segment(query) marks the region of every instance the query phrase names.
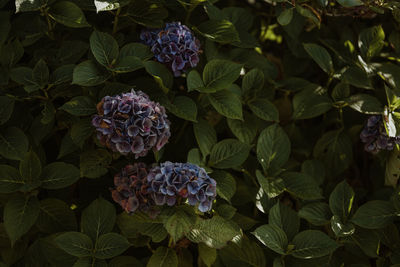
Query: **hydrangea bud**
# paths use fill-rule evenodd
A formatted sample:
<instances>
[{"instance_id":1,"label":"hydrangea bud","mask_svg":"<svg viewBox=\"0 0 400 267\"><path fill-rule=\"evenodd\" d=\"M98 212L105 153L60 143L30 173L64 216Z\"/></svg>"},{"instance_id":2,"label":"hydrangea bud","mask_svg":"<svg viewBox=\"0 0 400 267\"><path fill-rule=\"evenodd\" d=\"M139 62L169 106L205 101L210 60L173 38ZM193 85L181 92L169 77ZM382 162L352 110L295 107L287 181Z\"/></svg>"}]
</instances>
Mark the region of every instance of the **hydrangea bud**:
<instances>
[{"instance_id":1,"label":"hydrangea bud","mask_svg":"<svg viewBox=\"0 0 400 267\"><path fill-rule=\"evenodd\" d=\"M387 135L383 120L381 115L374 115L370 116L360 135L361 140L365 145L364 149L369 152L376 154L381 150L393 150L395 144L400 144L400 136L394 137L390 137Z\"/></svg>"},{"instance_id":2,"label":"hydrangea bud","mask_svg":"<svg viewBox=\"0 0 400 267\"><path fill-rule=\"evenodd\" d=\"M142 31L140 37L143 43L150 47L157 61L166 65L171 69L176 77L180 76L182 72L186 71L190 68L195 67L199 61L200 43L187 26L183 25L179 22L174 22L170 23L167 23L164 29L147 29Z\"/></svg>"},{"instance_id":3,"label":"hydrangea bud","mask_svg":"<svg viewBox=\"0 0 400 267\"><path fill-rule=\"evenodd\" d=\"M196 165L188 163L179 163L165 162L151 169L148 176L149 187L149 191L151 191L154 200L157 205L162 205L166 204L170 206L175 205L178 198L187 198L189 205L198 205L198 209L202 212L205 212L211 210L213 200L216 198L216 181L208 176L208 175L204 169Z\"/></svg>"},{"instance_id":4,"label":"hydrangea bud","mask_svg":"<svg viewBox=\"0 0 400 267\"><path fill-rule=\"evenodd\" d=\"M148 183L147 181L148 169L145 163L136 163L135 164L124 167L120 173L116 174L114 178L114 182L115 188L111 190L113 200L121 205L124 210L129 213L132 213L138 210L150 213L154 204L154 202L148 190Z\"/></svg>"},{"instance_id":5,"label":"hydrangea bud","mask_svg":"<svg viewBox=\"0 0 400 267\"><path fill-rule=\"evenodd\" d=\"M126 155L130 153L134 154L136 158L147 155L148 151L152 149L156 151L160 150L167 142L170 136L170 123L165 112L165 108L158 103L151 101L147 95L141 91L136 92L133 90L129 93L113 96L105 96L97 106L98 114L93 117L92 122L97 131L97 135L101 143L116 152Z\"/></svg>"}]
</instances>

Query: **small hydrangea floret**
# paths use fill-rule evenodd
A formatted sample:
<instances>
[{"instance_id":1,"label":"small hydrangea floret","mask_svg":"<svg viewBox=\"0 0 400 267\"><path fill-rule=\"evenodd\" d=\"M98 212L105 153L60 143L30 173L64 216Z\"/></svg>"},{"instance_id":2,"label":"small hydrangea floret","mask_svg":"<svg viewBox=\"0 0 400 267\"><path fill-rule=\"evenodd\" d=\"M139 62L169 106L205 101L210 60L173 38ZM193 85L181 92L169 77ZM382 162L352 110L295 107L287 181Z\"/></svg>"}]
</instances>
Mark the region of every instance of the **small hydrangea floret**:
<instances>
[{"instance_id":1,"label":"small hydrangea floret","mask_svg":"<svg viewBox=\"0 0 400 267\"><path fill-rule=\"evenodd\" d=\"M114 182L115 188L111 189L112 195L113 200L121 205L124 210L129 213L133 213L138 210L149 213L153 210L154 204L155 204L148 190L148 186L147 177L149 170L145 163L137 163L125 166L120 173L116 174L114 178Z\"/></svg>"},{"instance_id":2,"label":"small hydrangea floret","mask_svg":"<svg viewBox=\"0 0 400 267\"><path fill-rule=\"evenodd\" d=\"M191 206L198 205L198 209L202 212L206 212L211 210L213 201L216 197L216 181L208 176L208 175L204 169L196 165L189 163L179 163L165 162L151 169L148 176L149 189L152 193L154 201L158 205L162 205L166 204L170 206L175 205L175 204L179 198L186 198Z\"/></svg>"},{"instance_id":3,"label":"small hydrangea floret","mask_svg":"<svg viewBox=\"0 0 400 267\"><path fill-rule=\"evenodd\" d=\"M92 123L97 131L97 135L100 143L108 147L115 152L125 155L133 153L136 158L147 155L148 151L152 149L156 151L160 150L167 142L170 136L170 123L167 118L165 108L158 103L151 101L147 95L141 91L136 92L133 90L129 93L124 93L120 95L104 97L101 102L97 105L98 115L93 116Z\"/></svg>"},{"instance_id":4,"label":"small hydrangea floret","mask_svg":"<svg viewBox=\"0 0 400 267\"><path fill-rule=\"evenodd\" d=\"M179 22L174 22L170 23L166 23L165 29L147 29L142 31L140 37L143 43L150 47L157 61L166 65L171 69L176 77L180 76L182 72L186 72L190 68L194 67L199 63L200 44L199 40L196 38L187 26L183 25Z\"/></svg>"},{"instance_id":5,"label":"small hydrangea floret","mask_svg":"<svg viewBox=\"0 0 400 267\"><path fill-rule=\"evenodd\" d=\"M364 150L375 154L382 150L393 150L396 144L400 144L400 136L394 137L389 137L386 131L383 120L381 115L374 115L370 116L360 135L361 142L365 143Z\"/></svg>"}]
</instances>

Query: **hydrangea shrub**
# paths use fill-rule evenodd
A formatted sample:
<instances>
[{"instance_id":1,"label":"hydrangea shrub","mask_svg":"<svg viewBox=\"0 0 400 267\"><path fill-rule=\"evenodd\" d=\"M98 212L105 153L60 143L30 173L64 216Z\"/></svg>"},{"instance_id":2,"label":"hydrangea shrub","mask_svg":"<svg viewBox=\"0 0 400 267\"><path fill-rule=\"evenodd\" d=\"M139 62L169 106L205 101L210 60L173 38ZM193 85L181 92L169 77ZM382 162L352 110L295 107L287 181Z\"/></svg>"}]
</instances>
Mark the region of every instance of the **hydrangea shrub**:
<instances>
[{"instance_id":1,"label":"hydrangea shrub","mask_svg":"<svg viewBox=\"0 0 400 267\"><path fill-rule=\"evenodd\" d=\"M400 262L399 213L400 137L400 4L394 0L369 1L359 0L111 0L0 0L0 266L70 267L75 266L166 266L170 267L301 266L398 266Z\"/></svg>"}]
</instances>

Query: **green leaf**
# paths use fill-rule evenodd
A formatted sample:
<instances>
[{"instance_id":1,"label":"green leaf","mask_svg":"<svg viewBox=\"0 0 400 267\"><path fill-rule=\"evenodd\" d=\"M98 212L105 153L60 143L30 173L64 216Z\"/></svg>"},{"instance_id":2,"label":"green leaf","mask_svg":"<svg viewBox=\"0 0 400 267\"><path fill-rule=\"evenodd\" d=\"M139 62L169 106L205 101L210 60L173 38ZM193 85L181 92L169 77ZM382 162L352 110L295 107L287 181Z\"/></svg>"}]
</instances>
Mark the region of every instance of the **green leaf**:
<instances>
[{"instance_id":1,"label":"green leaf","mask_svg":"<svg viewBox=\"0 0 400 267\"><path fill-rule=\"evenodd\" d=\"M62 106L59 108L73 115L78 116L82 116L91 115L95 113L96 113L96 106L93 100L90 98L86 96L79 96L75 97L71 100L67 102Z\"/></svg>"},{"instance_id":2,"label":"green leaf","mask_svg":"<svg viewBox=\"0 0 400 267\"><path fill-rule=\"evenodd\" d=\"M152 2L144 1L135 1L129 5L128 14L131 19L135 22L142 25L152 28L161 28L164 24L163 19L167 18L169 12L159 4L156 4Z\"/></svg>"},{"instance_id":3,"label":"green leaf","mask_svg":"<svg viewBox=\"0 0 400 267\"><path fill-rule=\"evenodd\" d=\"M75 67L73 73L73 77L72 84L74 84L84 86L95 86L104 83L111 75L112 74L106 72L90 60L86 60Z\"/></svg>"},{"instance_id":4,"label":"green leaf","mask_svg":"<svg viewBox=\"0 0 400 267\"><path fill-rule=\"evenodd\" d=\"M201 154L200 150L196 148L194 148L190 150L187 155L187 162L198 165L203 165Z\"/></svg>"},{"instance_id":5,"label":"green leaf","mask_svg":"<svg viewBox=\"0 0 400 267\"><path fill-rule=\"evenodd\" d=\"M7 122L10 118L13 112L14 108L15 101L14 99L7 96L0 96L0 125L1 125Z\"/></svg>"},{"instance_id":6,"label":"green leaf","mask_svg":"<svg viewBox=\"0 0 400 267\"><path fill-rule=\"evenodd\" d=\"M325 168L323 164L320 160L314 159L312 160L307 160L303 162L301 168L301 172L313 177L316 182L318 185L322 185L325 179L326 173Z\"/></svg>"},{"instance_id":7,"label":"green leaf","mask_svg":"<svg viewBox=\"0 0 400 267\"><path fill-rule=\"evenodd\" d=\"M0 133L0 155L8 159L15 160L22 160L28 150L29 142L23 131L16 127L10 127Z\"/></svg>"},{"instance_id":8,"label":"green leaf","mask_svg":"<svg viewBox=\"0 0 400 267\"><path fill-rule=\"evenodd\" d=\"M308 204L301 208L298 213L299 217L305 219L312 224L318 226L320 226L328 224L332 216L329 205L327 203L321 202L317 202L309 204Z\"/></svg>"},{"instance_id":9,"label":"green leaf","mask_svg":"<svg viewBox=\"0 0 400 267\"><path fill-rule=\"evenodd\" d=\"M269 225L273 225L278 227L281 229L283 229L286 234L288 239L290 240L298 233L300 226L300 220L297 214L294 210L287 206L279 202L271 208L269 212Z\"/></svg>"},{"instance_id":10,"label":"green leaf","mask_svg":"<svg viewBox=\"0 0 400 267\"><path fill-rule=\"evenodd\" d=\"M307 119L311 118L316 117L329 111L332 107L332 102L330 98L323 92L322 88L318 87L317 89L312 88L304 90L296 94L293 99L293 105L294 111L292 115L294 119Z\"/></svg>"},{"instance_id":11,"label":"green leaf","mask_svg":"<svg viewBox=\"0 0 400 267\"><path fill-rule=\"evenodd\" d=\"M353 202L355 195L354 191L353 190L348 184L345 179L341 183L337 184L337 185L330 195L329 200L329 205L331 210L333 214L338 216L341 220L341 221L345 222L351 211Z\"/></svg>"},{"instance_id":12,"label":"green leaf","mask_svg":"<svg viewBox=\"0 0 400 267\"><path fill-rule=\"evenodd\" d=\"M159 85L161 89L162 89L166 94L171 87L172 89L173 82L173 78L172 74L165 65L155 61L146 61L144 64L146 71L151 75L152 75L155 80Z\"/></svg>"},{"instance_id":13,"label":"green leaf","mask_svg":"<svg viewBox=\"0 0 400 267\"><path fill-rule=\"evenodd\" d=\"M244 120L227 119L228 126L229 128L236 137L242 142L247 144L251 144L256 136L258 131L258 129L257 120L251 115L245 112L244 116Z\"/></svg>"},{"instance_id":14,"label":"green leaf","mask_svg":"<svg viewBox=\"0 0 400 267\"><path fill-rule=\"evenodd\" d=\"M21 12L33 11L38 10L48 1L44 2L43 0L15 0L16 12L16 13Z\"/></svg>"},{"instance_id":15,"label":"green leaf","mask_svg":"<svg viewBox=\"0 0 400 267\"><path fill-rule=\"evenodd\" d=\"M215 248L211 248L204 244L205 243L202 243L198 244L198 250L200 259L204 262L204 264L208 267L212 266L212 264L216 261L217 257L217 252Z\"/></svg>"},{"instance_id":16,"label":"green leaf","mask_svg":"<svg viewBox=\"0 0 400 267\"><path fill-rule=\"evenodd\" d=\"M265 250L258 245L257 242L249 240L248 238L243 238L240 243L241 244L236 243L232 243L222 249L218 251L218 254L226 266L252 266L256 267L261 266L265 267L267 264L266 257L264 253Z\"/></svg>"},{"instance_id":17,"label":"green leaf","mask_svg":"<svg viewBox=\"0 0 400 267\"><path fill-rule=\"evenodd\" d=\"M58 157L57 155L57 159L59 159L79 149L79 147L75 145L70 135L70 132L69 132L62 138L61 142Z\"/></svg>"},{"instance_id":18,"label":"green leaf","mask_svg":"<svg viewBox=\"0 0 400 267\"><path fill-rule=\"evenodd\" d=\"M29 191L39 186L41 182L40 180L40 176L42 172L42 168L40 160L36 154L36 153L32 151L28 151L25 156L20 162L19 167L19 171L22 178L25 184L24 183L23 189L25 190L29 190Z\"/></svg>"},{"instance_id":19,"label":"green leaf","mask_svg":"<svg viewBox=\"0 0 400 267\"><path fill-rule=\"evenodd\" d=\"M202 153L203 157L205 157L210 154L211 151L213 146L217 143L217 137L216 133L214 129L207 121L203 120L199 120L197 123L193 123L193 128L195 136L196 139L199 147Z\"/></svg>"},{"instance_id":20,"label":"green leaf","mask_svg":"<svg viewBox=\"0 0 400 267\"><path fill-rule=\"evenodd\" d=\"M248 105L253 114L266 121L273 121L278 122L279 120L279 113L277 109L274 104L273 104L267 99L259 98L261 99L256 99L249 102Z\"/></svg>"},{"instance_id":21,"label":"green leaf","mask_svg":"<svg viewBox=\"0 0 400 267\"><path fill-rule=\"evenodd\" d=\"M377 56L383 47L384 44L385 34L383 30L382 26L378 25L380 26L376 26L362 30L359 36L358 44L361 52L364 57L369 58L374 57L372 56Z\"/></svg>"},{"instance_id":22,"label":"green leaf","mask_svg":"<svg viewBox=\"0 0 400 267\"><path fill-rule=\"evenodd\" d=\"M262 89L264 85L264 76L263 72L259 69L255 68L246 73L243 78L242 85L242 89L244 94L249 94L254 95L254 94Z\"/></svg>"},{"instance_id":23,"label":"green leaf","mask_svg":"<svg viewBox=\"0 0 400 267\"><path fill-rule=\"evenodd\" d=\"M351 217L351 222L357 225L367 229L375 229L382 228L390 224L393 220L398 214L391 203L387 201L379 200L372 200L374 201L369 201L358 208L356 212L352 218Z\"/></svg>"},{"instance_id":24,"label":"green leaf","mask_svg":"<svg viewBox=\"0 0 400 267\"><path fill-rule=\"evenodd\" d=\"M267 194L268 198L274 198L281 194L285 189L285 185L283 179L278 177L277 178L273 177L266 177L258 170L256 170L256 174L257 180L259 183L264 192Z\"/></svg>"},{"instance_id":25,"label":"green leaf","mask_svg":"<svg viewBox=\"0 0 400 267\"><path fill-rule=\"evenodd\" d=\"M122 47L119 54L119 58L120 60L126 57L134 57L139 58L139 59L144 61L150 59L154 56L149 47L148 46L141 43L128 43Z\"/></svg>"},{"instance_id":26,"label":"green leaf","mask_svg":"<svg viewBox=\"0 0 400 267\"><path fill-rule=\"evenodd\" d=\"M322 231L314 230L308 230L301 232L294 237L293 241L294 249L291 254L293 256L297 258L307 259L316 258L320 257L325 256L333 252L339 247L337 243L324 233Z\"/></svg>"},{"instance_id":27,"label":"green leaf","mask_svg":"<svg viewBox=\"0 0 400 267\"><path fill-rule=\"evenodd\" d=\"M172 103L166 106L169 111L176 116L183 119L191 121L196 122L197 114L197 108L196 104L191 98L184 96L179 96L175 97Z\"/></svg>"},{"instance_id":28,"label":"green leaf","mask_svg":"<svg viewBox=\"0 0 400 267\"><path fill-rule=\"evenodd\" d=\"M43 88L48 84L49 78L49 71L48 67L46 63L43 59L40 59L36 64L33 70L32 75L32 76L34 83L38 85L42 88Z\"/></svg>"},{"instance_id":29,"label":"green leaf","mask_svg":"<svg viewBox=\"0 0 400 267\"><path fill-rule=\"evenodd\" d=\"M351 108L361 113L368 114L381 114L383 111L383 107L382 105L376 97L370 95L364 94L357 94L349 97L346 101Z\"/></svg>"},{"instance_id":30,"label":"green leaf","mask_svg":"<svg viewBox=\"0 0 400 267\"><path fill-rule=\"evenodd\" d=\"M0 15L0 44L3 44L7 39L9 32L11 28L10 18L9 14L6 13L8 12L1 12ZM2 4L0 0L0 9ZM5 0L3 0L4 3Z\"/></svg>"},{"instance_id":31,"label":"green leaf","mask_svg":"<svg viewBox=\"0 0 400 267\"><path fill-rule=\"evenodd\" d=\"M232 175L230 173L223 171L217 170L219 171L214 171L211 176L217 183L217 195L222 198L228 201L229 202L231 198L232 198L236 191L236 181Z\"/></svg>"},{"instance_id":32,"label":"green leaf","mask_svg":"<svg viewBox=\"0 0 400 267\"><path fill-rule=\"evenodd\" d=\"M217 42L224 44L240 41L239 34L236 29L234 25L230 21L222 19L223 20L217 19L212 19L202 23L196 29L204 36L212 41Z\"/></svg>"},{"instance_id":33,"label":"green leaf","mask_svg":"<svg viewBox=\"0 0 400 267\"><path fill-rule=\"evenodd\" d=\"M209 94L208 93L208 98L212 105L216 110L219 113L227 118L236 119L242 120L243 118L242 104L240 99L236 94L231 92L227 90L223 90L215 93Z\"/></svg>"},{"instance_id":34,"label":"green leaf","mask_svg":"<svg viewBox=\"0 0 400 267\"><path fill-rule=\"evenodd\" d=\"M54 162L44 167L42 172L41 179L42 183L41 187L48 189L59 189L64 188L73 184L80 178L79 173L79 169L73 165L62 162Z\"/></svg>"},{"instance_id":35,"label":"green leaf","mask_svg":"<svg viewBox=\"0 0 400 267\"><path fill-rule=\"evenodd\" d=\"M287 191L302 199L309 200L315 200L323 198L322 191L318 186L314 179L309 175L297 172L288 172L281 174Z\"/></svg>"},{"instance_id":36,"label":"green leaf","mask_svg":"<svg viewBox=\"0 0 400 267\"><path fill-rule=\"evenodd\" d=\"M192 230L185 236L191 241L197 243L201 242L205 244L210 247L219 249L226 245L227 242L232 240L232 239L240 234L239 230L237 226L219 216L214 216L210 219L203 219L199 218L196 224L192 226Z\"/></svg>"},{"instance_id":37,"label":"green leaf","mask_svg":"<svg viewBox=\"0 0 400 267\"><path fill-rule=\"evenodd\" d=\"M82 213L81 224L81 228L82 232L88 235L93 241L98 240L99 236L111 232L114 226L116 219L116 211L114 205L107 201L101 198L100 198L93 201Z\"/></svg>"},{"instance_id":38,"label":"green leaf","mask_svg":"<svg viewBox=\"0 0 400 267\"><path fill-rule=\"evenodd\" d=\"M74 256L79 257L91 256L93 248L93 244L92 241L86 234L78 232L67 232L63 234L62 234L55 238L55 241L59 247L65 251L69 254Z\"/></svg>"},{"instance_id":39,"label":"green leaf","mask_svg":"<svg viewBox=\"0 0 400 267\"><path fill-rule=\"evenodd\" d=\"M373 89L372 85L371 80L368 75L364 70L359 67L354 66L350 66L342 75L342 81L347 83L356 87L367 89Z\"/></svg>"},{"instance_id":40,"label":"green leaf","mask_svg":"<svg viewBox=\"0 0 400 267\"><path fill-rule=\"evenodd\" d=\"M84 143L93 133L94 129L91 123L91 119L81 119L76 123L72 125L70 135L74 143L78 146L82 148L82 147Z\"/></svg>"},{"instance_id":41,"label":"green leaf","mask_svg":"<svg viewBox=\"0 0 400 267\"><path fill-rule=\"evenodd\" d=\"M385 185L396 187L397 185L398 180L400 176L400 150L396 149L395 148L392 152L391 150L388 160L386 161L385 176Z\"/></svg>"},{"instance_id":42,"label":"green leaf","mask_svg":"<svg viewBox=\"0 0 400 267\"><path fill-rule=\"evenodd\" d=\"M201 77L199 73L195 70L191 70L188 74L187 77L186 82L187 80L187 87L189 92L196 90L200 92L205 89L204 88L205 86Z\"/></svg>"},{"instance_id":43,"label":"green leaf","mask_svg":"<svg viewBox=\"0 0 400 267\"><path fill-rule=\"evenodd\" d=\"M100 149L96 150L91 150L83 152L80 156L80 173L81 177L93 178L97 178L104 175L108 172L108 168L112 160L111 154L105 150Z\"/></svg>"},{"instance_id":44,"label":"green leaf","mask_svg":"<svg viewBox=\"0 0 400 267\"><path fill-rule=\"evenodd\" d=\"M287 237L284 231L280 228L274 225L263 225L259 227L252 233L261 243L262 243L270 249L279 254L285 254L287 249L288 241Z\"/></svg>"},{"instance_id":45,"label":"green leaf","mask_svg":"<svg viewBox=\"0 0 400 267\"><path fill-rule=\"evenodd\" d=\"M342 101L350 96L350 88L348 84L344 82L339 82L334 88L331 95L334 100L337 101Z\"/></svg>"},{"instance_id":46,"label":"green leaf","mask_svg":"<svg viewBox=\"0 0 400 267\"><path fill-rule=\"evenodd\" d=\"M195 224L196 222L196 217L194 213L193 214L193 209L187 209L183 208L185 207L184 205L182 208L178 208L173 215L170 216L165 222L165 227L169 234L175 242L182 238L183 236L191 230L191 226Z\"/></svg>"},{"instance_id":47,"label":"green leaf","mask_svg":"<svg viewBox=\"0 0 400 267\"><path fill-rule=\"evenodd\" d=\"M287 135L283 129L277 124L273 124L262 131L258 139L257 146L257 157L264 170L273 172L278 170L286 163L289 158L290 153L291 149L290 141Z\"/></svg>"},{"instance_id":48,"label":"green leaf","mask_svg":"<svg viewBox=\"0 0 400 267\"><path fill-rule=\"evenodd\" d=\"M355 228L353 224L349 222L345 223L343 223L340 217L341 216L333 215L331 219L331 226L332 230L338 238L339 237L343 237L353 235L356 229Z\"/></svg>"},{"instance_id":49,"label":"green leaf","mask_svg":"<svg viewBox=\"0 0 400 267\"><path fill-rule=\"evenodd\" d=\"M178 267L178 258L174 250L170 248L160 246L157 249L150 258L146 266L149 267Z\"/></svg>"},{"instance_id":50,"label":"green leaf","mask_svg":"<svg viewBox=\"0 0 400 267\"><path fill-rule=\"evenodd\" d=\"M90 37L90 47L93 54L96 59L99 63L107 68L112 68L116 61L118 57L119 53L119 47L117 41L109 34L97 31L94 31Z\"/></svg>"},{"instance_id":51,"label":"green leaf","mask_svg":"<svg viewBox=\"0 0 400 267\"><path fill-rule=\"evenodd\" d=\"M117 64L111 69L113 72L120 73L125 73L132 72L139 69L143 68L144 66L140 58L133 56L128 56L119 59Z\"/></svg>"},{"instance_id":52,"label":"green leaf","mask_svg":"<svg viewBox=\"0 0 400 267\"><path fill-rule=\"evenodd\" d=\"M44 105L42 112L42 117L40 121L43 124L49 124L53 121L55 116L56 110L52 102L48 101L43 104L43 107Z\"/></svg>"},{"instance_id":53,"label":"green leaf","mask_svg":"<svg viewBox=\"0 0 400 267\"><path fill-rule=\"evenodd\" d=\"M277 18L278 23L283 26L287 25L292 21L293 15L293 8L288 8L281 12Z\"/></svg>"},{"instance_id":54,"label":"green leaf","mask_svg":"<svg viewBox=\"0 0 400 267\"><path fill-rule=\"evenodd\" d=\"M40 211L38 219L36 225L40 231L47 233L54 233L66 231L73 231L77 229L77 223L74 212L70 208L67 204L59 199L53 198L48 198L40 201Z\"/></svg>"},{"instance_id":55,"label":"green leaf","mask_svg":"<svg viewBox=\"0 0 400 267\"><path fill-rule=\"evenodd\" d=\"M364 5L364 3L360 0L336 0L339 4L345 7L351 7Z\"/></svg>"},{"instance_id":56,"label":"green leaf","mask_svg":"<svg viewBox=\"0 0 400 267\"><path fill-rule=\"evenodd\" d=\"M4 220L4 226L7 233L11 241L11 246L25 234L26 234L35 223L38 217L39 213L39 203L38 199L34 196L27 197L21 196L17 196L9 200L6 204L4 208L4 212L3 216Z\"/></svg>"},{"instance_id":57,"label":"green leaf","mask_svg":"<svg viewBox=\"0 0 400 267\"><path fill-rule=\"evenodd\" d=\"M109 263L108 267L133 267L131 266L139 267L143 267L144 265L137 259L131 256L119 256L114 258L109 262Z\"/></svg>"},{"instance_id":58,"label":"green leaf","mask_svg":"<svg viewBox=\"0 0 400 267\"><path fill-rule=\"evenodd\" d=\"M67 1L60 1L50 6L49 12L49 16L57 22L69 27L76 28L88 27L90 26L87 22L84 14L82 10L75 4L71 2Z\"/></svg>"},{"instance_id":59,"label":"green leaf","mask_svg":"<svg viewBox=\"0 0 400 267\"><path fill-rule=\"evenodd\" d=\"M115 233L108 233L101 235L96 243L95 248L94 256L99 259L109 259L117 256L121 254L126 250L129 248L130 244L128 240L123 236L119 234Z\"/></svg>"},{"instance_id":60,"label":"green leaf","mask_svg":"<svg viewBox=\"0 0 400 267\"><path fill-rule=\"evenodd\" d=\"M211 151L209 163L212 167L221 169L238 167L247 159L250 150L250 146L239 141L235 139L226 139L221 141L214 145Z\"/></svg>"},{"instance_id":61,"label":"green leaf","mask_svg":"<svg viewBox=\"0 0 400 267\"><path fill-rule=\"evenodd\" d=\"M304 48L306 51L310 56L326 73L330 74L334 71L333 68L332 58L331 57L327 50L323 47L316 44L308 43L309 44L305 44L307 43L303 44Z\"/></svg>"},{"instance_id":62,"label":"green leaf","mask_svg":"<svg viewBox=\"0 0 400 267\"><path fill-rule=\"evenodd\" d=\"M11 166L7 165L0 165L0 193L10 193L18 191L24 184L24 182L18 171L18 170Z\"/></svg>"},{"instance_id":63,"label":"green leaf","mask_svg":"<svg viewBox=\"0 0 400 267\"><path fill-rule=\"evenodd\" d=\"M234 82L239 78L241 69L243 65L235 63L231 61L215 59L208 62L204 68L203 75L203 80L206 87L200 91L202 92L206 92L210 93L219 91L227 88Z\"/></svg>"}]
</instances>

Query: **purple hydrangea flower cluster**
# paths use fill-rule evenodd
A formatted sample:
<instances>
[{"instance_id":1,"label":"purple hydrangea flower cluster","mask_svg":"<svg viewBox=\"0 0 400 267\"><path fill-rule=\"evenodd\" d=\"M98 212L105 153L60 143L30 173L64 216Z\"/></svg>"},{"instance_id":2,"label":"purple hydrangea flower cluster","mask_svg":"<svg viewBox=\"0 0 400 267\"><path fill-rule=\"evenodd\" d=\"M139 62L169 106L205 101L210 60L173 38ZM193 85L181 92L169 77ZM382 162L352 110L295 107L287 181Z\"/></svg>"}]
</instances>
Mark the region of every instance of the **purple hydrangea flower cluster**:
<instances>
[{"instance_id":1,"label":"purple hydrangea flower cluster","mask_svg":"<svg viewBox=\"0 0 400 267\"><path fill-rule=\"evenodd\" d=\"M387 135L383 120L381 115L374 115L370 116L360 135L360 138L363 143L365 143L365 150L372 153L376 154L381 150L392 150L396 144L400 144L400 136L394 137L390 137Z\"/></svg>"},{"instance_id":2,"label":"purple hydrangea flower cluster","mask_svg":"<svg viewBox=\"0 0 400 267\"><path fill-rule=\"evenodd\" d=\"M149 189L152 193L154 200L157 205L162 205L166 204L170 206L175 205L178 197L187 198L189 204L194 206L198 204L198 209L202 212L211 211L212 203L216 196L216 181L208 176L208 175L204 169L196 165L189 163L179 163L165 162L151 169L148 176L148 182L151 184Z\"/></svg>"},{"instance_id":3,"label":"purple hydrangea flower cluster","mask_svg":"<svg viewBox=\"0 0 400 267\"><path fill-rule=\"evenodd\" d=\"M146 29L141 32L140 37L143 43L151 47L151 51L154 53L156 60L168 66L173 72L176 77L180 76L182 72L184 72L188 69L197 65L199 61L200 43L187 26L183 25L179 22L174 22L170 23L166 23L165 29Z\"/></svg>"},{"instance_id":4,"label":"purple hydrangea flower cluster","mask_svg":"<svg viewBox=\"0 0 400 267\"><path fill-rule=\"evenodd\" d=\"M124 210L129 213L132 213L139 209L141 211L146 212L150 212L155 203L150 194L148 190L147 176L149 171L145 163L136 163L135 164L124 167L121 172L114 176L114 180L115 188L111 190L113 200L121 205Z\"/></svg>"},{"instance_id":5,"label":"purple hydrangea flower cluster","mask_svg":"<svg viewBox=\"0 0 400 267\"><path fill-rule=\"evenodd\" d=\"M151 101L147 95L141 91L133 91L115 96L105 96L97 106L98 114L93 117L92 122L97 131L97 135L101 143L116 152L126 155L130 153L134 154L136 158L147 155L148 151L152 149L158 151L166 144L170 136L170 123L165 112L165 108L158 103Z\"/></svg>"},{"instance_id":6,"label":"purple hydrangea flower cluster","mask_svg":"<svg viewBox=\"0 0 400 267\"><path fill-rule=\"evenodd\" d=\"M150 169L143 163L137 163L133 165L128 165L118 174L114 178L115 189L112 190L112 196L115 201L120 204L125 211L132 213L139 209L140 210L149 213L154 210L153 206L161 206L165 204L172 206L176 205L182 199L187 199L189 204L193 206L198 205L198 209L202 212L206 212L211 210L213 201L216 197L216 181L208 176L204 169L196 165L188 163L178 163L166 162Z\"/></svg>"}]
</instances>

